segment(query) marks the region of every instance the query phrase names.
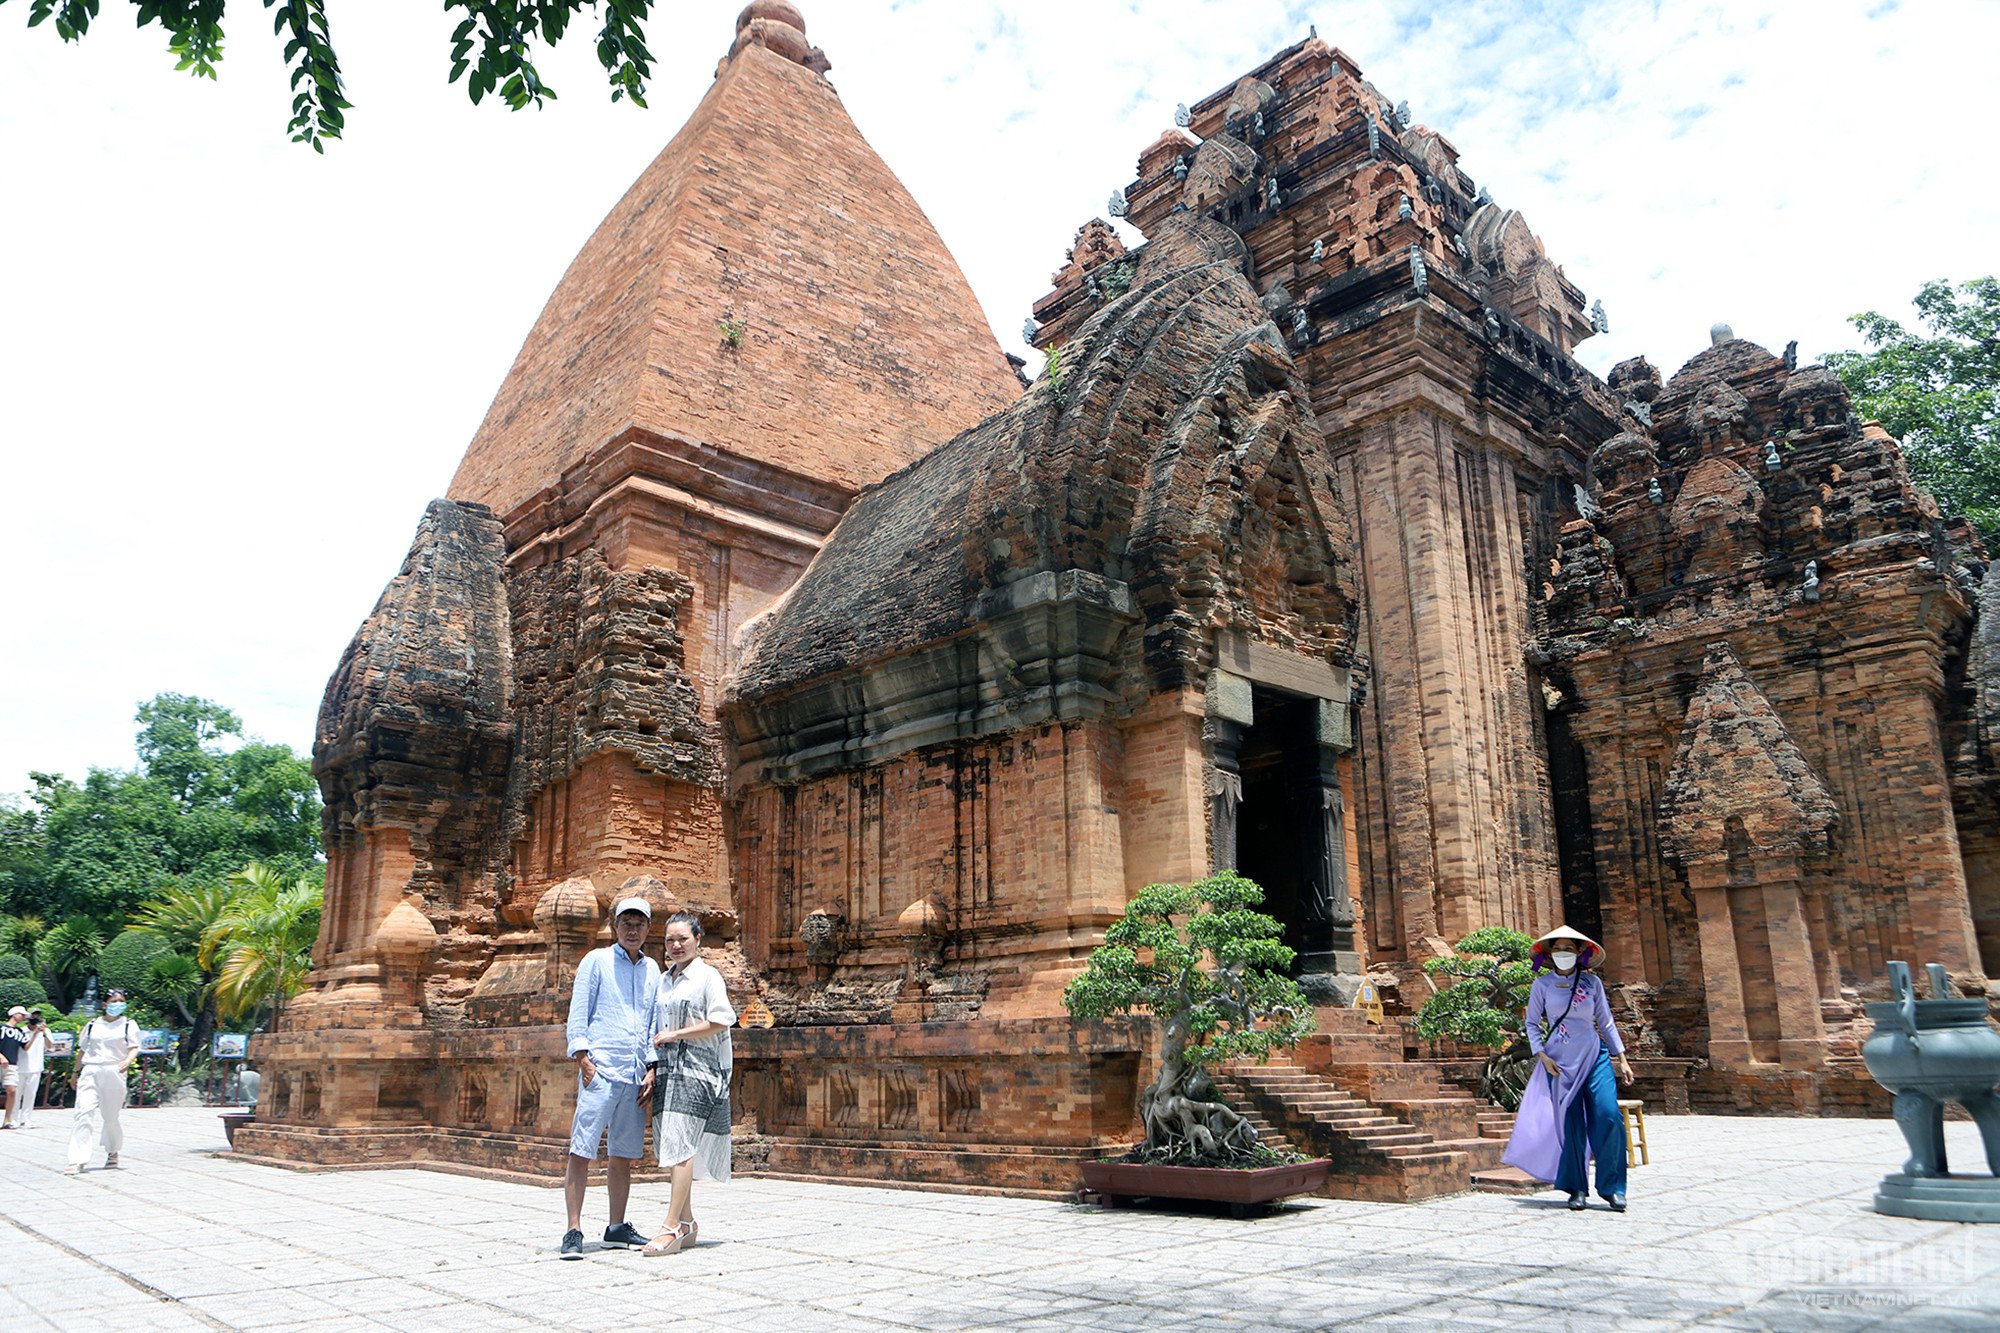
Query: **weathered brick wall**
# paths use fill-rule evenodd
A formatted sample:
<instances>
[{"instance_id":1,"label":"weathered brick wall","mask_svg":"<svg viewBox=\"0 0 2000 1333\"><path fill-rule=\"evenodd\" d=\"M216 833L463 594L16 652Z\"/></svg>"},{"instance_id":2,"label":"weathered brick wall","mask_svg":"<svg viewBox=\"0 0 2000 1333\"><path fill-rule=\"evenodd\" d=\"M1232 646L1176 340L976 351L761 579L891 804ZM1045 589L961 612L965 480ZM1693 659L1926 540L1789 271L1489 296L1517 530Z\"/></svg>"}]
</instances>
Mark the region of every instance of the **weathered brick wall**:
<instances>
[{"instance_id":1,"label":"weathered brick wall","mask_svg":"<svg viewBox=\"0 0 2000 1333\"><path fill-rule=\"evenodd\" d=\"M1592 457L1592 491L1600 512L1570 522L1544 590L1551 632L1548 661L1572 729L1589 756L1596 870L1613 979L1656 988L1655 1012L1669 1053L1810 1064L1846 1042L1857 999L1880 995L1888 958L1937 959L1974 984L1981 980L1941 732L1947 659L1969 607L1949 537L1906 476L1892 440L1852 419L1843 390L1823 370L1797 370L1747 342L1722 341L1661 387L1650 366L1621 365L1611 384L1629 399L1626 429ZM1727 1095L1754 1096L1754 1080Z\"/></svg>"}]
</instances>

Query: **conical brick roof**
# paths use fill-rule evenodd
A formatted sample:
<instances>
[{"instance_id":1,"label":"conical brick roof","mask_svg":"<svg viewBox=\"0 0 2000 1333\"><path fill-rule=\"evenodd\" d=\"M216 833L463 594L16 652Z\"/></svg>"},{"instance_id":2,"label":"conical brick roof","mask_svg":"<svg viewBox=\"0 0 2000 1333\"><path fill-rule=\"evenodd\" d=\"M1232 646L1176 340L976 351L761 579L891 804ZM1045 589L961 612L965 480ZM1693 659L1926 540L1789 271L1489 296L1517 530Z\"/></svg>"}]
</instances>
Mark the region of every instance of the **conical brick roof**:
<instances>
[{"instance_id":1,"label":"conical brick roof","mask_svg":"<svg viewBox=\"0 0 2000 1333\"><path fill-rule=\"evenodd\" d=\"M614 208L574 260L531 331L457 471L448 493L507 513L628 426L688 437L745 458L851 488L871 483L1018 398L1020 388L960 270L923 212L851 121L789 6L766 3L745 9L732 50L693 116Z\"/></svg>"}]
</instances>

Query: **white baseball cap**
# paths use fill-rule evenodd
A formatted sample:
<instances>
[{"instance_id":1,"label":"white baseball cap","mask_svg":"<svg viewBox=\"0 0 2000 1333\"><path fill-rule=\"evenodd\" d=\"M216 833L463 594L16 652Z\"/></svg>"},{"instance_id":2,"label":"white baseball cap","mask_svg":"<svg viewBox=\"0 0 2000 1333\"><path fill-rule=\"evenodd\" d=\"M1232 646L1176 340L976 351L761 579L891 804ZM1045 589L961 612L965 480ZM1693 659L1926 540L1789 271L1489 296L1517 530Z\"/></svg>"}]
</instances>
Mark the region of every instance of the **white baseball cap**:
<instances>
[{"instance_id":1,"label":"white baseball cap","mask_svg":"<svg viewBox=\"0 0 2000 1333\"><path fill-rule=\"evenodd\" d=\"M636 896L632 896L620 900L616 905L613 912L614 921L627 912L636 911L640 913L650 922L651 911L650 906L644 898Z\"/></svg>"},{"instance_id":2,"label":"white baseball cap","mask_svg":"<svg viewBox=\"0 0 2000 1333\"><path fill-rule=\"evenodd\" d=\"M23 1006L15 1005L8 1011L8 1017L11 1018L18 1016L27 1016L29 1011Z\"/></svg>"}]
</instances>

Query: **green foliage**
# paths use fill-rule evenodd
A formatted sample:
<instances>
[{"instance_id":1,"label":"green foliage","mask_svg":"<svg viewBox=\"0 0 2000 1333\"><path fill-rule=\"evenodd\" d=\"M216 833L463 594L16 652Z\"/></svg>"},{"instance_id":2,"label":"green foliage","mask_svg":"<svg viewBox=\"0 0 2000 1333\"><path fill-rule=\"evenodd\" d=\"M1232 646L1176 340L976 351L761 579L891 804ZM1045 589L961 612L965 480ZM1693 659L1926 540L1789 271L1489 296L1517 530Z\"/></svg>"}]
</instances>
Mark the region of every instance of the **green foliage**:
<instances>
[{"instance_id":1,"label":"green foliage","mask_svg":"<svg viewBox=\"0 0 2000 1333\"><path fill-rule=\"evenodd\" d=\"M4 1014L8 1009L17 1004L30 1007L42 1006L48 1000L47 992L39 981L29 977L8 977L0 980L0 1014Z\"/></svg>"},{"instance_id":2,"label":"green foliage","mask_svg":"<svg viewBox=\"0 0 2000 1333\"><path fill-rule=\"evenodd\" d=\"M87 980L93 972L104 942L102 937L87 921L73 920L63 922L52 928L43 938L37 951L40 979L58 1006L68 1009L83 995Z\"/></svg>"},{"instance_id":3,"label":"green foliage","mask_svg":"<svg viewBox=\"0 0 2000 1333\"><path fill-rule=\"evenodd\" d=\"M0 979L33 976L32 960L19 954L0 954Z\"/></svg>"},{"instance_id":4,"label":"green foliage","mask_svg":"<svg viewBox=\"0 0 2000 1333\"><path fill-rule=\"evenodd\" d=\"M744 344L747 331L746 324L741 319L727 318L717 322L722 341L733 349L740 349Z\"/></svg>"},{"instance_id":5,"label":"green foliage","mask_svg":"<svg viewBox=\"0 0 2000 1333\"><path fill-rule=\"evenodd\" d=\"M1522 1018L1533 977L1530 937L1520 932L1494 926L1471 933L1459 942L1452 957L1426 959L1422 966L1427 975L1450 983L1424 1003L1417 1016L1417 1033L1425 1039L1453 1038L1470 1044L1498 1048L1488 1060L1481 1086L1486 1095L1510 1109L1518 1104L1526 1051Z\"/></svg>"},{"instance_id":6,"label":"green foliage","mask_svg":"<svg viewBox=\"0 0 2000 1333\"><path fill-rule=\"evenodd\" d=\"M255 860L293 875L317 866L320 805L308 762L285 746L254 741L227 748L241 733L241 723L232 712L203 699L164 693L138 708L137 767L129 771L93 769L83 783L39 772L27 807L0 808L0 830L7 834L0 856L0 912L15 914L0 921L0 936L33 935L44 921L84 921L111 935L139 903L179 883L216 881Z\"/></svg>"},{"instance_id":7,"label":"green foliage","mask_svg":"<svg viewBox=\"0 0 2000 1333\"><path fill-rule=\"evenodd\" d=\"M653 0L444 0L444 10L465 15L452 34L450 82L463 81L475 105L492 92L514 110L556 99L534 64L537 46L553 47L563 38L572 19L587 8L604 18L595 36L595 52L608 77L613 102L625 98L642 107L653 60L642 33ZM277 35L286 39L283 55L293 93L291 138L323 153L325 140L340 138L347 108L339 60L331 40L324 0L262 0ZM176 69L213 80L223 53L225 0L133 0L138 26L158 23L167 33ZM29 0L29 28L51 21L64 42L81 41L100 10L100 0Z\"/></svg>"},{"instance_id":8,"label":"green foliage","mask_svg":"<svg viewBox=\"0 0 2000 1333\"><path fill-rule=\"evenodd\" d=\"M0 951L24 957L32 963L40 941L47 931L47 926L40 916L32 915L0 917Z\"/></svg>"},{"instance_id":9,"label":"green foliage","mask_svg":"<svg viewBox=\"0 0 2000 1333\"><path fill-rule=\"evenodd\" d=\"M1954 286L1943 279L1925 283L1913 302L1930 336L1909 332L1898 322L1873 311L1849 318L1872 350L1829 354L1826 364L1850 388L1858 414L1877 419L1901 441L1912 477L1931 493L1946 512L1966 515L1990 547L2000 540L2000 368L2000 281L1989 275Z\"/></svg>"},{"instance_id":10,"label":"green foliage","mask_svg":"<svg viewBox=\"0 0 2000 1333\"><path fill-rule=\"evenodd\" d=\"M134 998L149 996L152 971L156 960L170 951L170 946L158 935L143 930L128 928L110 941L98 956L97 972L102 990L118 988Z\"/></svg>"},{"instance_id":11,"label":"green foliage","mask_svg":"<svg viewBox=\"0 0 2000 1333\"><path fill-rule=\"evenodd\" d=\"M1475 931L1460 941L1451 957L1427 959L1422 968L1432 979L1449 978L1452 983L1425 1002L1417 1017L1417 1031L1425 1040L1449 1037L1481 1046L1502 1046L1522 1033L1522 1015L1533 976L1529 957L1532 940L1520 932L1495 927Z\"/></svg>"},{"instance_id":12,"label":"green foliage","mask_svg":"<svg viewBox=\"0 0 2000 1333\"><path fill-rule=\"evenodd\" d=\"M1314 1030L1313 1006L1286 974L1295 952L1281 942L1282 928L1277 919L1253 909L1264 900L1260 887L1232 871L1223 871L1192 885L1154 884L1140 891L1088 960L1085 972L1065 987L1064 1001L1072 1017L1086 1020L1140 1012L1164 1023L1170 1047L1162 1050L1162 1061L1183 1057L1194 1066L1262 1056L1291 1047Z\"/></svg>"},{"instance_id":13,"label":"green foliage","mask_svg":"<svg viewBox=\"0 0 2000 1333\"><path fill-rule=\"evenodd\" d=\"M314 875L288 880L269 867L253 864L229 879L235 892L228 909L204 937L202 959L215 968L214 992L220 1015L226 1019L249 1017L254 1025L265 1003L281 1012L284 1001L301 990L311 966L311 950L317 938L324 890Z\"/></svg>"},{"instance_id":14,"label":"green foliage","mask_svg":"<svg viewBox=\"0 0 2000 1333\"><path fill-rule=\"evenodd\" d=\"M1063 355L1063 345L1057 344L1046 349L1042 378L1050 387L1055 394L1059 395L1064 391L1066 374Z\"/></svg>"}]
</instances>

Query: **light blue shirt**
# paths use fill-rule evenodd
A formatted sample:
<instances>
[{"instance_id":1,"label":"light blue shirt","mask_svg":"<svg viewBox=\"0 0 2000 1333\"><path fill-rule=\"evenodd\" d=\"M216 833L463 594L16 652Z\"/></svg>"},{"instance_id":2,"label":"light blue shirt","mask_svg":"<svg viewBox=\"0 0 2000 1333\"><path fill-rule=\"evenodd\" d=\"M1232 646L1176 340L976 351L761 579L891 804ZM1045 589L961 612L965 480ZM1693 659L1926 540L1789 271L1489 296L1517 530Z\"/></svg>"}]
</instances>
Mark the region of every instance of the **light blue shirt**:
<instances>
[{"instance_id":1,"label":"light blue shirt","mask_svg":"<svg viewBox=\"0 0 2000 1333\"><path fill-rule=\"evenodd\" d=\"M657 1057L652 1042L655 998L660 978L659 964L643 954L636 963L616 944L588 952L578 967L567 1020L567 1050L572 1059L587 1049L599 1075L617 1083L638 1084Z\"/></svg>"}]
</instances>

